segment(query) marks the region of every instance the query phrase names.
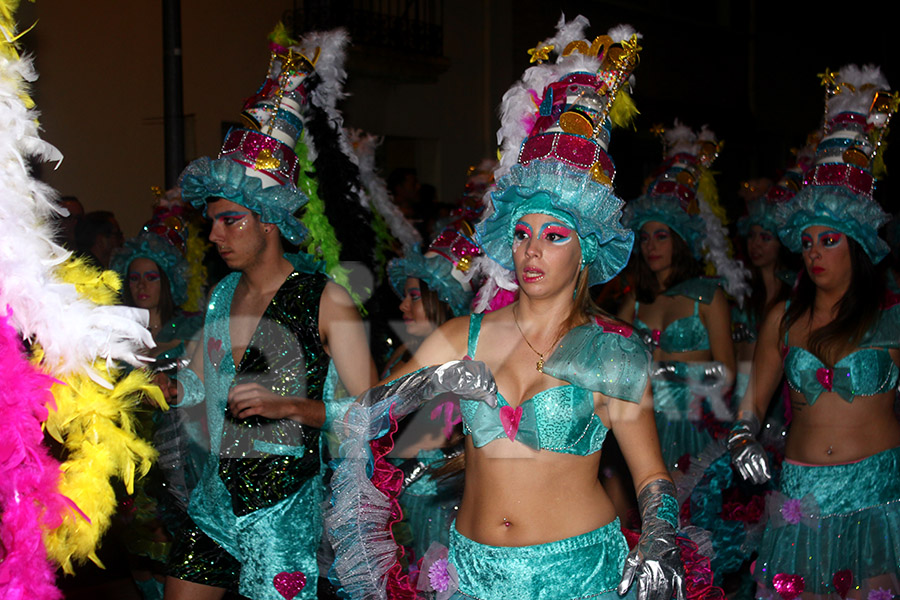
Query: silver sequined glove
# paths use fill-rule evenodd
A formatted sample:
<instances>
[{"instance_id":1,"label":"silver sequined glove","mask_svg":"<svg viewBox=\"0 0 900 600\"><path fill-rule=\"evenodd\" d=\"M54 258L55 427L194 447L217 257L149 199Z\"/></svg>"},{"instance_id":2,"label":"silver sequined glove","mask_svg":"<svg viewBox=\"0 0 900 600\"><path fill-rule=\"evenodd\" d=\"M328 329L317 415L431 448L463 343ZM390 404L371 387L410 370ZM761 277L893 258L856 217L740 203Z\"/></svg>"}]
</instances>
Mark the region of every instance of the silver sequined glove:
<instances>
[{"instance_id":1,"label":"silver sequined glove","mask_svg":"<svg viewBox=\"0 0 900 600\"><path fill-rule=\"evenodd\" d=\"M625 595L634 582L636 600L669 600L674 596L679 600L685 600L684 569L679 549L676 543L676 529L678 510L674 483L660 478L648 484L639 492L638 503L642 521L642 530L637 546L627 555L621 581L618 587L618 595Z\"/></svg>"},{"instance_id":2,"label":"silver sequined glove","mask_svg":"<svg viewBox=\"0 0 900 600\"><path fill-rule=\"evenodd\" d=\"M761 484L771 479L771 469L768 456L762 445L756 438L760 430L760 425L756 416L752 415L738 420L732 428L727 441L727 447L731 455L731 462L743 478L757 484Z\"/></svg>"}]
</instances>

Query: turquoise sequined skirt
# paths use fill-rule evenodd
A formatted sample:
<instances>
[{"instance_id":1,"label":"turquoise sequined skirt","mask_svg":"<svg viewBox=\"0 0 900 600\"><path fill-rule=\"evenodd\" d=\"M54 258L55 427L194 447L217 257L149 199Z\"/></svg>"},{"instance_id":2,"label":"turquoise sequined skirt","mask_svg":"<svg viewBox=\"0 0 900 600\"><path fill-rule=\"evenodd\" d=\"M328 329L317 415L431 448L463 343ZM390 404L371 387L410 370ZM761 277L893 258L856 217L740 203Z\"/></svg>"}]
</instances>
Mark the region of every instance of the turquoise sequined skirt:
<instances>
[{"instance_id":1,"label":"turquoise sequined skirt","mask_svg":"<svg viewBox=\"0 0 900 600\"><path fill-rule=\"evenodd\" d=\"M483 600L569 600L593 598L615 600L634 597L631 591L624 597L617 595L616 588L619 583L628 549L617 519L593 531L574 537L539 545L519 547L502 547L483 545L461 535L453 524L450 533L449 561L458 571L459 589L450 600L476 599Z\"/></svg>"},{"instance_id":2,"label":"turquoise sequined skirt","mask_svg":"<svg viewBox=\"0 0 900 600\"><path fill-rule=\"evenodd\" d=\"M808 466L784 461L781 479L781 494L774 494L767 504L769 519L760 547L754 574L758 584L758 597L780 599L779 590L802 588L805 593L835 599L843 596L865 600L881 600L900 593L900 452L899 446L851 464L820 466Z\"/></svg>"}]
</instances>

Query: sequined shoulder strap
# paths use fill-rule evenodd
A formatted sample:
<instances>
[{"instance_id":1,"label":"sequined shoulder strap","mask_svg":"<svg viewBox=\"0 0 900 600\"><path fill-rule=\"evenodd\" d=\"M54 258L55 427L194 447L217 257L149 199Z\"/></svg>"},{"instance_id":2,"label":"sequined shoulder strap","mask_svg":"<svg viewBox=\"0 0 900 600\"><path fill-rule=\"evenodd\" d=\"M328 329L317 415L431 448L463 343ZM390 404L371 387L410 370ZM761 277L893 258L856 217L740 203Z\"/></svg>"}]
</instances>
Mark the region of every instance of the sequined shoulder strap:
<instances>
[{"instance_id":1,"label":"sequined shoulder strap","mask_svg":"<svg viewBox=\"0 0 900 600\"><path fill-rule=\"evenodd\" d=\"M482 313L474 313L470 315L470 318L467 347L467 357L470 359L474 359L477 347L480 330L481 322L483 315Z\"/></svg>"}]
</instances>

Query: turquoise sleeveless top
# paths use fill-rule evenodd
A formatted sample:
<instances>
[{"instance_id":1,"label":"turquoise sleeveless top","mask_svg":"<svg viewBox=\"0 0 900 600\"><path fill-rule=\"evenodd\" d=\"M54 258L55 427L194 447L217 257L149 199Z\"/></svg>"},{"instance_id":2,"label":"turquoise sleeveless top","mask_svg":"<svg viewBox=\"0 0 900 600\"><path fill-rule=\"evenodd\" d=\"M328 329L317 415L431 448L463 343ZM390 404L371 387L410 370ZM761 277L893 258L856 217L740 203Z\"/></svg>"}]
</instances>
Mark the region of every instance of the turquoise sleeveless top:
<instances>
[{"instance_id":1,"label":"turquoise sleeveless top","mask_svg":"<svg viewBox=\"0 0 900 600\"><path fill-rule=\"evenodd\" d=\"M699 316L699 303L710 304L719 285L719 280L710 278L696 278L681 283L667 290L663 294L669 296L685 296L694 300L694 309L692 315L673 321L663 330L651 329L638 318L639 303L635 301L634 326L649 335L651 344L658 347L668 353L679 353L700 350L710 350L708 333Z\"/></svg>"},{"instance_id":2,"label":"turquoise sleeveless top","mask_svg":"<svg viewBox=\"0 0 900 600\"><path fill-rule=\"evenodd\" d=\"M897 387L900 373L887 348L900 348L900 305L896 305L890 309L883 311L879 321L861 340L860 349L847 355L830 368L825 365L814 355L804 348L788 345L787 333L785 337L786 354L784 360L784 369L787 381L791 389L803 394L808 404L812 405L824 391L833 391L850 403L857 396L870 396L886 392Z\"/></svg>"},{"instance_id":3,"label":"turquoise sleeveless top","mask_svg":"<svg viewBox=\"0 0 900 600\"><path fill-rule=\"evenodd\" d=\"M649 378L650 355L637 336L633 336L630 328L600 321L589 323L571 330L560 342L544 365L544 372L554 377L574 383L544 390L513 408L498 391L498 405L492 408L482 401L460 399L464 433L472 436L475 447L481 447L497 439L505 437L525 444L533 448L583 456L600 451L608 430L594 411L593 392L598 391L608 396L639 403ZM474 313L470 318L467 359L475 359L482 315Z\"/></svg>"}]
</instances>

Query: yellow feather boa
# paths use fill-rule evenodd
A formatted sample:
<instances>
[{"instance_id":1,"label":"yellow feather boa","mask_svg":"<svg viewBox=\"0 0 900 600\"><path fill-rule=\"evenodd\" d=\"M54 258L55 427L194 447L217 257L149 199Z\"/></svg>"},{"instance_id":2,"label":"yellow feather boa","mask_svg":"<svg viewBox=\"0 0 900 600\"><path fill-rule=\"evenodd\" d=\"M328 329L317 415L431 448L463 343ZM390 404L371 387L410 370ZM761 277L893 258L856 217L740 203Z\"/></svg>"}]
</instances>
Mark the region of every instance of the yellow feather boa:
<instances>
[{"instance_id":1,"label":"yellow feather boa","mask_svg":"<svg viewBox=\"0 0 900 600\"><path fill-rule=\"evenodd\" d=\"M61 466L60 492L74 502L83 515L73 511L63 516L61 524L45 533L45 543L49 558L59 563L67 574L73 573L73 564L89 559L102 567L95 550L102 536L108 528L117 504L110 478L116 477L122 480L129 494L133 491L135 475L142 477L148 472L157 455L152 446L138 435L134 413L146 397L163 409L169 409L160 390L152 381L148 373L137 369L124 376L116 369L110 369L104 360L99 359L92 365L98 374L112 386L108 390L84 374L72 374L61 378L51 389L57 406L50 408L48 419L44 425L46 433L63 446L65 459ZM120 283L117 276L110 271L101 272L79 259L71 259L58 268L57 275L66 282L75 285L83 296L98 303L110 304L115 301ZM43 354L36 348L35 359L40 362Z\"/></svg>"}]
</instances>

